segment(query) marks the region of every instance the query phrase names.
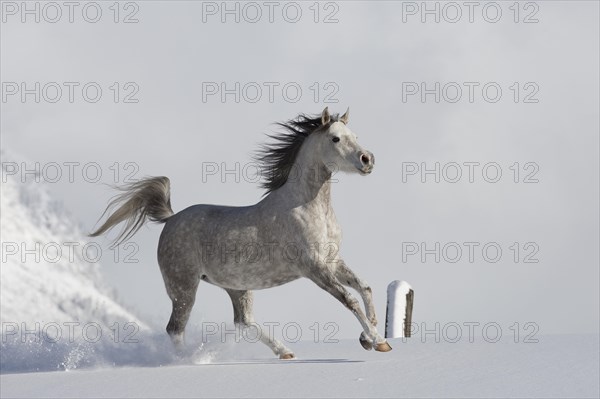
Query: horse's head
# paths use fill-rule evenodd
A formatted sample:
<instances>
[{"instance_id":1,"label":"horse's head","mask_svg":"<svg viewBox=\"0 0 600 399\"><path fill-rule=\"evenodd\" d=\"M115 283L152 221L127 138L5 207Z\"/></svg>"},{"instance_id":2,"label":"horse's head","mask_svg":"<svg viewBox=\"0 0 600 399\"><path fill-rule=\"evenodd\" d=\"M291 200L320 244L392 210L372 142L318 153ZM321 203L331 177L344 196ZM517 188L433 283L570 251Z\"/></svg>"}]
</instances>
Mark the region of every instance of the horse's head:
<instances>
[{"instance_id":1,"label":"horse's head","mask_svg":"<svg viewBox=\"0 0 600 399\"><path fill-rule=\"evenodd\" d=\"M310 115L300 114L297 118L278 124L287 131L282 133L270 136L276 142L262 146L256 159L270 172L266 174L266 182L262 184L268 193L281 187L288 181L288 177L295 166L299 167L292 176L296 177L311 170L318 172L315 176L319 178L341 171L365 175L370 174L374 166L374 157L372 153L364 149L358 144L356 135L347 127L349 116L349 111L340 117L330 114L326 107L320 115ZM322 170L328 173L321 174Z\"/></svg>"},{"instance_id":2,"label":"horse's head","mask_svg":"<svg viewBox=\"0 0 600 399\"><path fill-rule=\"evenodd\" d=\"M326 106L321 115L322 130L314 136L316 148L320 153L322 161L331 172L341 171L351 173L359 173L362 175L366 175L372 172L374 165L374 155L360 146L357 141L357 137L348 127L349 113L349 109L340 117L334 120Z\"/></svg>"}]
</instances>

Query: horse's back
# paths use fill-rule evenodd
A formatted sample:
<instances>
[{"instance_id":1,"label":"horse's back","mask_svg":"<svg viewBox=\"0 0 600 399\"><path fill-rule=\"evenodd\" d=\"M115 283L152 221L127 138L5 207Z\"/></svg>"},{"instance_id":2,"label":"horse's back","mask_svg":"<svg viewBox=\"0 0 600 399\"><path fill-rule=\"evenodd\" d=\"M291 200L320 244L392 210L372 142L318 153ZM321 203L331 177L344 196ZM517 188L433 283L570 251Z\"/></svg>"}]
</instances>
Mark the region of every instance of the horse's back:
<instances>
[{"instance_id":1,"label":"horse's back","mask_svg":"<svg viewBox=\"0 0 600 399\"><path fill-rule=\"evenodd\" d=\"M191 206L171 216L165 223L159 242L159 250L169 250L170 246L181 247L177 250L191 250L190 246L196 246L203 243L209 244L218 240L227 239L230 235L240 236L249 233L253 228L252 216L248 218L250 207L239 207L204 204Z\"/></svg>"},{"instance_id":2,"label":"horse's back","mask_svg":"<svg viewBox=\"0 0 600 399\"><path fill-rule=\"evenodd\" d=\"M256 207L237 207L210 205L196 205L185 209L168 219L161 235L158 251L158 259L162 272L172 274L173 269L180 273L200 278L224 288L241 289L262 289L286 283L301 277L298 272L286 259L282 259L277 248L273 250L273 245L277 240L272 229L272 221Z\"/></svg>"}]
</instances>

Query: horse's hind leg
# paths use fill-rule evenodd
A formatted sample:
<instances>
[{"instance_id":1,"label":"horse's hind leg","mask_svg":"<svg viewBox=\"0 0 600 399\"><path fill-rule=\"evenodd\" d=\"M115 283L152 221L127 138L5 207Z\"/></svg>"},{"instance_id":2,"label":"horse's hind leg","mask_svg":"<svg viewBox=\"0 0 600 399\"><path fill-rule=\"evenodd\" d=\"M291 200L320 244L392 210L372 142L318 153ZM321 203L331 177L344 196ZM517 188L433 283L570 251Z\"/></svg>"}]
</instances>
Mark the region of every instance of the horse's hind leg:
<instances>
[{"instance_id":1,"label":"horse's hind leg","mask_svg":"<svg viewBox=\"0 0 600 399\"><path fill-rule=\"evenodd\" d=\"M185 328L190 316L195 300L197 288L200 280L192 278L184 281L180 280L167 283L167 291L172 303L172 313L166 329L173 343L178 351L182 351L184 346L184 334Z\"/></svg>"},{"instance_id":2,"label":"horse's hind leg","mask_svg":"<svg viewBox=\"0 0 600 399\"><path fill-rule=\"evenodd\" d=\"M232 301L234 313L234 322L237 328L244 328L253 327L257 329L257 333L261 341L265 344L277 355L282 359L292 359L295 357L292 351L287 348L273 337L268 336L254 320L252 308L253 304L253 295L252 291L242 291L226 289Z\"/></svg>"}]
</instances>

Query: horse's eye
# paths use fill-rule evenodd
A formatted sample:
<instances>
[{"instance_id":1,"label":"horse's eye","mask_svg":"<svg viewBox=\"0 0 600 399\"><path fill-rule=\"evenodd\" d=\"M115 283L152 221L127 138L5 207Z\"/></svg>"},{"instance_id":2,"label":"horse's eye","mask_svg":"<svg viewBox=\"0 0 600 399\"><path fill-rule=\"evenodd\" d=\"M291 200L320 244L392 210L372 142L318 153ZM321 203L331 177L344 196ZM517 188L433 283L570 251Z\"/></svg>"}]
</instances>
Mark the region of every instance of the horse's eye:
<instances>
[{"instance_id":1,"label":"horse's eye","mask_svg":"<svg viewBox=\"0 0 600 399\"><path fill-rule=\"evenodd\" d=\"M333 137L332 140L335 144L336 143L340 141L340 138L338 137Z\"/></svg>"}]
</instances>

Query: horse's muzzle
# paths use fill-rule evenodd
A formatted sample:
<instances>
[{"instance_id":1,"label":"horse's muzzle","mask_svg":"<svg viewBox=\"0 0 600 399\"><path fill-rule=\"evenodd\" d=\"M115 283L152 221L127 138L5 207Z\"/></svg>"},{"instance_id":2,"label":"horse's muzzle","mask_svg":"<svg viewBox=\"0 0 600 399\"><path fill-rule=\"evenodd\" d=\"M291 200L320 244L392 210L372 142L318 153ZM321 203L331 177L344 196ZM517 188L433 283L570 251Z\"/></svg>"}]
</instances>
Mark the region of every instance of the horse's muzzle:
<instances>
[{"instance_id":1,"label":"horse's muzzle","mask_svg":"<svg viewBox=\"0 0 600 399\"><path fill-rule=\"evenodd\" d=\"M360 164L361 162L362 167L360 170L361 174L369 174L372 172L374 165L375 161L374 156L371 152L366 151L359 154Z\"/></svg>"}]
</instances>

